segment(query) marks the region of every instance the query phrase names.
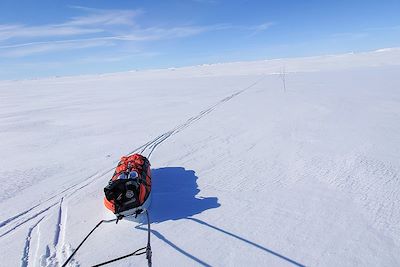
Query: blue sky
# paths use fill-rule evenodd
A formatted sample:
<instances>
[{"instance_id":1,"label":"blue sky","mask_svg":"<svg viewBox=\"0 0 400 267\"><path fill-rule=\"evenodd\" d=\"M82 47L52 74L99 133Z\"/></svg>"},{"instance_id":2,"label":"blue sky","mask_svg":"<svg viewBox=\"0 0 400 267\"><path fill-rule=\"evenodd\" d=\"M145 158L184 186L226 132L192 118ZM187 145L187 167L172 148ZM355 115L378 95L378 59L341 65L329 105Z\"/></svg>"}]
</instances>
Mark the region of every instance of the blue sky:
<instances>
[{"instance_id":1,"label":"blue sky","mask_svg":"<svg viewBox=\"0 0 400 267\"><path fill-rule=\"evenodd\" d=\"M88 0L84 1L66 0L0 0L0 79L21 79L54 76L115 72L129 70L174 67L210 63L304 56L375 50L375 49L400 46L400 1L338 0L333 1L295 0L268 1L230 0L167 0L153 1L149 0L135 1Z\"/></svg>"}]
</instances>

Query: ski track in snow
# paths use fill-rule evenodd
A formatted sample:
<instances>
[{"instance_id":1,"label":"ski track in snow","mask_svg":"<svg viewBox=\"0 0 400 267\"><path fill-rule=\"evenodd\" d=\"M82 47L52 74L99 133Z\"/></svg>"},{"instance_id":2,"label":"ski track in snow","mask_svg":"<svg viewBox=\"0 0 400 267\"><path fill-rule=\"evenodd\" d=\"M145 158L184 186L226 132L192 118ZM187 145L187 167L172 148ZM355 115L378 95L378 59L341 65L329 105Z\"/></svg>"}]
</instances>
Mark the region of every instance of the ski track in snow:
<instances>
[{"instance_id":1,"label":"ski track in snow","mask_svg":"<svg viewBox=\"0 0 400 267\"><path fill-rule=\"evenodd\" d=\"M49 263L45 266L52 266L57 265L62 261L61 256L62 258L62 251L65 233L65 224L63 223L67 219L64 219L65 215L64 214L65 212L63 206L64 208L63 202L64 204L64 197L62 197L59 203L58 210L57 219L55 227L53 243L53 246L54 250L52 254L46 258L46 262Z\"/></svg>"},{"instance_id":2,"label":"ski track in snow","mask_svg":"<svg viewBox=\"0 0 400 267\"><path fill-rule=\"evenodd\" d=\"M9 223L13 221L26 214L40 205L40 203L20 213L5 220L0 223L0 228L1 228L5 226Z\"/></svg>"},{"instance_id":3,"label":"ski track in snow","mask_svg":"<svg viewBox=\"0 0 400 267\"><path fill-rule=\"evenodd\" d=\"M56 205L58 204L56 203L55 203L51 205L26 219L21 222L17 223L17 224L0 235L0 237L2 237L12 232L21 226L35 218L42 214L47 212L48 211Z\"/></svg>"},{"instance_id":4,"label":"ski track in snow","mask_svg":"<svg viewBox=\"0 0 400 267\"><path fill-rule=\"evenodd\" d=\"M61 229L61 222L63 213L62 209L63 211L62 205L63 207L63 202L64 198L61 198L58 210L58 216L57 221L55 234L54 238L54 242L53 243L54 247L57 247L59 242Z\"/></svg>"},{"instance_id":5,"label":"ski track in snow","mask_svg":"<svg viewBox=\"0 0 400 267\"><path fill-rule=\"evenodd\" d=\"M70 196L89 185L94 182L98 178L99 178L105 175L115 168L113 168L105 172L97 172L85 179L83 182L75 184L65 189L59 193L51 197L40 203L35 205L28 209L18 214L7 219L0 223L0 229L10 225L11 227L7 230L0 234L0 238L7 235L26 223L40 215L47 212L52 208L58 204L66 197ZM37 212L34 212L37 208L51 200L55 200L54 202L49 205L45 208ZM29 215L33 212L35 213L26 219L25 220L24 215ZM56 200L54 199L61 195L62 195L61 199ZM90 181L82 185L82 183L88 180ZM80 185L81 187L75 188ZM69 191L73 191L70 194ZM11 224L14 222L14 225ZM101 173L101 175L97 174Z\"/></svg>"},{"instance_id":6,"label":"ski track in snow","mask_svg":"<svg viewBox=\"0 0 400 267\"><path fill-rule=\"evenodd\" d=\"M40 243L41 235L40 228L40 224L38 224L36 228L37 230L36 247L36 249L34 255L34 259L39 259L39 257L40 251L39 253L40 247Z\"/></svg>"},{"instance_id":7,"label":"ski track in snow","mask_svg":"<svg viewBox=\"0 0 400 267\"><path fill-rule=\"evenodd\" d=\"M106 175L115 169L115 165L119 161L113 162L113 167L97 172L87 177L81 182L76 183L66 188L60 192L18 214L0 222L0 229L10 225L9 229L0 234L1 238L13 232L22 226L41 215L45 215L29 229L22 259L22 266L27 266L30 247L30 241L32 232L54 207L58 205L58 215L57 222L53 244L55 252L50 254L50 249L48 245L46 254L41 256L41 266L47 265L46 261L51 263L60 262L64 253L65 227L67 215L63 210L63 205L64 199L73 195L91 184L98 179ZM127 156L131 155L138 152L145 155L150 158L158 146L174 135L181 132L213 111L218 107L257 85L267 75L263 75L262 77L248 86L222 99L210 107L201 111L198 115L191 117L183 123L151 140L128 153ZM53 200L55 201L40 211L34 212L37 208ZM38 250L34 255L38 256ZM27 219L23 217L30 215ZM40 230L37 235L40 236Z\"/></svg>"},{"instance_id":8,"label":"ski track in snow","mask_svg":"<svg viewBox=\"0 0 400 267\"><path fill-rule=\"evenodd\" d=\"M58 252L57 252L60 257L62 257L65 252L66 247L65 249L66 243L65 245L66 230L66 226L68 214L68 206L66 205L65 204L62 212L62 216L60 220L61 226L60 228L61 238L59 242L60 245L61 243L61 246L58 246ZM58 258L59 263L62 259L63 260L62 258Z\"/></svg>"},{"instance_id":9,"label":"ski track in snow","mask_svg":"<svg viewBox=\"0 0 400 267\"><path fill-rule=\"evenodd\" d=\"M0 223L0 229L10 223L22 216L32 211L36 208L56 198L56 197L61 195L69 190L70 190L76 186L77 186L81 183L77 183L77 184L72 185L69 187L56 194L49 198L37 204L18 214L7 219ZM97 174L97 173L93 175L88 177L88 179ZM54 206L54 205L55 204L51 205ZM0 237L2 236L1 234Z\"/></svg>"},{"instance_id":10,"label":"ski track in snow","mask_svg":"<svg viewBox=\"0 0 400 267\"><path fill-rule=\"evenodd\" d=\"M29 262L29 254L31 246L31 242L32 234L33 231L45 217L46 216L43 216L32 226L29 228L27 236L25 242L25 246L23 250L23 254L21 260L21 266L23 267L27 267Z\"/></svg>"},{"instance_id":11,"label":"ski track in snow","mask_svg":"<svg viewBox=\"0 0 400 267\"><path fill-rule=\"evenodd\" d=\"M149 159L156 148L162 143L170 137L182 131L187 128L195 122L199 120L210 113L214 110L219 106L250 89L256 85L263 79L265 78L265 74L261 78L245 88L234 93L222 99L212 106L202 111L197 115L190 118L184 123L165 133L157 137L157 138L150 142L141 150L141 154L146 154ZM148 152L146 153L146 149Z\"/></svg>"}]
</instances>

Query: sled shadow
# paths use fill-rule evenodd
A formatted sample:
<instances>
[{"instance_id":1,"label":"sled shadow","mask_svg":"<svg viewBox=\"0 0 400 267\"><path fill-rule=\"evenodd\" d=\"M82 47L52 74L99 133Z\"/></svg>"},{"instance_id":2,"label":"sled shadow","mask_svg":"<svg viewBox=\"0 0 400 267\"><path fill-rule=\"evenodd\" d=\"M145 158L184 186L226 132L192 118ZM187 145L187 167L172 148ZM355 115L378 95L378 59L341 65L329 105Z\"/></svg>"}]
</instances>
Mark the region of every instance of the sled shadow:
<instances>
[{"instance_id":1,"label":"sled shadow","mask_svg":"<svg viewBox=\"0 0 400 267\"><path fill-rule=\"evenodd\" d=\"M200 192L197 183L198 178L193 170L187 170L182 167L165 167L165 168L152 169L152 202L150 207L151 219L150 219L152 223L158 223L170 220L177 220L187 218L197 214L199 214L209 209L218 208L220 205L217 197L199 197L195 196Z\"/></svg>"}]
</instances>

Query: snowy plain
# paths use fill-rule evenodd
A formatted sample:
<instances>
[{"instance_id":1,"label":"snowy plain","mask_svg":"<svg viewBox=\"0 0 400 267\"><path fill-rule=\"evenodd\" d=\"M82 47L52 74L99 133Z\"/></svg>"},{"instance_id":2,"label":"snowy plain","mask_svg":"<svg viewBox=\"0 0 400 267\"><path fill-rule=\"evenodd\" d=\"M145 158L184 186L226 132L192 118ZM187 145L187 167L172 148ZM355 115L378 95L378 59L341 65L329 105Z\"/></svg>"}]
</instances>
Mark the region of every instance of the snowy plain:
<instances>
[{"instance_id":1,"label":"snowy plain","mask_svg":"<svg viewBox=\"0 0 400 267\"><path fill-rule=\"evenodd\" d=\"M103 206L103 189L120 157L136 150L151 158L153 174L153 197L150 212L152 229L153 266L400 266L400 49L394 48L364 53L219 64L167 69L18 81L0 81L0 266L60 266L99 220L114 218ZM118 224L105 224L92 235L77 253L69 266L89 266L129 253L147 244L145 228L131 221L122 221ZM145 257L126 258L109 266L148 266Z\"/></svg>"}]
</instances>

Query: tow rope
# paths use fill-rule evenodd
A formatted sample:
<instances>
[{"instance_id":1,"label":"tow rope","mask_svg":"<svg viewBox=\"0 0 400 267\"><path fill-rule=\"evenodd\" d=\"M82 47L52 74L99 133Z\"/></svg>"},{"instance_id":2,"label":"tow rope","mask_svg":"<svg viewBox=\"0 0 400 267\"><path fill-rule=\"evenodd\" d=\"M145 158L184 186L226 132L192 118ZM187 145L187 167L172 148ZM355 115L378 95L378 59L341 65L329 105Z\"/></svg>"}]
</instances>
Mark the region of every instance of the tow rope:
<instances>
[{"instance_id":1,"label":"tow rope","mask_svg":"<svg viewBox=\"0 0 400 267\"><path fill-rule=\"evenodd\" d=\"M150 232L151 234L150 223L149 214L147 210L140 210L142 211L129 216L131 216L135 215L136 216L143 212L143 211L146 213L148 230L148 238L146 247L141 248L131 253L117 258L111 259L111 260L94 265L91 267L96 267L105 265L131 256L137 256L141 255L146 254L146 258L148 262L148 267L152 267L152 254L150 242ZM130 217L128 216L121 216L119 217L114 219L108 220L101 220L86 236L81 242L78 246L65 262L61 267L65 267L83 244L94 231L103 223L115 222L118 223L118 221L124 217Z\"/></svg>"}]
</instances>

